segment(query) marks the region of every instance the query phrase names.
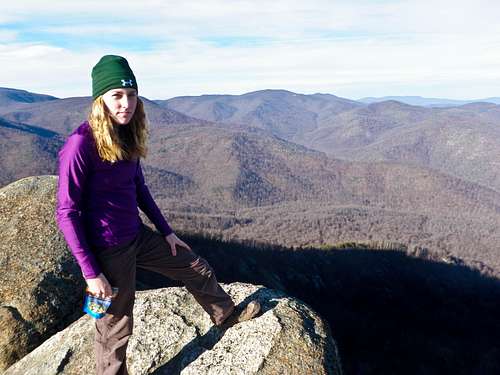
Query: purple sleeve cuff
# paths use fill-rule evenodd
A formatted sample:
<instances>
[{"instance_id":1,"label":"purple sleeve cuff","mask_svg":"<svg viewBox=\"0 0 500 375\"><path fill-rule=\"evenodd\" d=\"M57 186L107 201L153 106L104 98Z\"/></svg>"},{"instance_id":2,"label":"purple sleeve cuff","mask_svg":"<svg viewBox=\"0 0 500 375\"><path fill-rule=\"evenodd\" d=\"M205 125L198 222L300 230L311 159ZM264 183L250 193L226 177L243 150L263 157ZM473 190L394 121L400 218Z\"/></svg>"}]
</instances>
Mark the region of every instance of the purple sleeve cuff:
<instances>
[{"instance_id":1,"label":"purple sleeve cuff","mask_svg":"<svg viewBox=\"0 0 500 375\"><path fill-rule=\"evenodd\" d=\"M135 178L137 193L137 200L139 208L142 210L155 226L159 232L166 236L174 232L164 217L161 212L150 193L148 188L145 184L144 176L143 175L141 166L138 160L136 176Z\"/></svg>"}]
</instances>

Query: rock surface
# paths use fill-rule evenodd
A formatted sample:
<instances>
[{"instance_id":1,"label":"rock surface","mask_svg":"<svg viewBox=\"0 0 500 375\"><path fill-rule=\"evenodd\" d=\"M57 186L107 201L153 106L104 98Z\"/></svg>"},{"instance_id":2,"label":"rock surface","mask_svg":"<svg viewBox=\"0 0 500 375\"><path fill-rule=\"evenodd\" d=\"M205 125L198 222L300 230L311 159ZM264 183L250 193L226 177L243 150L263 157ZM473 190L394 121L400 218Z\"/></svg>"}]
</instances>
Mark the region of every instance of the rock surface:
<instances>
[{"instance_id":1,"label":"rock surface","mask_svg":"<svg viewBox=\"0 0 500 375\"><path fill-rule=\"evenodd\" d=\"M256 319L236 325L222 333L213 326L208 316L183 286L138 292L134 312L134 331L128 347L128 368L131 375L146 374L217 374L341 374L340 362L336 347L328 327L316 313L302 302L278 291L248 284L235 283L221 285L232 297L236 304L245 303L252 299L258 299L263 309ZM76 374L94 373L93 345L94 327L92 318L85 316L55 335L6 371L5 375Z\"/></svg>"},{"instance_id":2,"label":"rock surface","mask_svg":"<svg viewBox=\"0 0 500 375\"><path fill-rule=\"evenodd\" d=\"M0 355L0 371L5 369L46 339L82 314L79 307L82 299L83 281L80 270L73 258L56 226L54 214L57 178L53 176L38 176L21 179L0 189L0 270Z\"/></svg>"}]
</instances>

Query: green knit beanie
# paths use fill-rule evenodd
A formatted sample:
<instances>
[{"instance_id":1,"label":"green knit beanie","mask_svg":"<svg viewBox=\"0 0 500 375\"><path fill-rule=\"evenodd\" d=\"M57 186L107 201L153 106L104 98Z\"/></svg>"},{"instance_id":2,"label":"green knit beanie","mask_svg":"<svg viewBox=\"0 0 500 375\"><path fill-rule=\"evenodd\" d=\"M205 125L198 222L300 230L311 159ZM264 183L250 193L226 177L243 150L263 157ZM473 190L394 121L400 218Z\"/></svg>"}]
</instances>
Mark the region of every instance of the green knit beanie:
<instances>
[{"instance_id":1,"label":"green knit beanie","mask_svg":"<svg viewBox=\"0 0 500 375\"><path fill-rule=\"evenodd\" d=\"M92 69L92 95L94 100L99 96L112 89L121 88L134 88L138 90L136 79L126 59L120 56L112 55L104 55Z\"/></svg>"}]
</instances>

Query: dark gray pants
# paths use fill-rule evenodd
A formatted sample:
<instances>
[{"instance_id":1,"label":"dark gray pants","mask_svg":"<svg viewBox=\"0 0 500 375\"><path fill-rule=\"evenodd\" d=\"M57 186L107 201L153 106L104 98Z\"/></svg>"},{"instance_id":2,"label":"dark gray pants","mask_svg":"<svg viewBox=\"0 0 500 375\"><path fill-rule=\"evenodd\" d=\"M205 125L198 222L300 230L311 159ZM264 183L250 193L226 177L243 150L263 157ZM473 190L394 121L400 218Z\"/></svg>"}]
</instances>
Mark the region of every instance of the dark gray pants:
<instances>
[{"instance_id":1,"label":"dark gray pants","mask_svg":"<svg viewBox=\"0 0 500 375\"><path fill-rule=\"evenodd\" d=\"M234 310L234 304L231 298L220 286L217 281L213 270L207 261L184 247L176 246L177 252L176 256L172 256L170 246L162 235L143 225L138 236L131 243L96 251L96 256L104 274L112 286L119 288L118 296L113 301L107 313L103 318L96 320L95 347L97 370L97 375L128 374L126 366L126 350L133 326L133 309L135 294L136 266L152 271L160 273L172 279L182 281L188 290L208 314L214 324L219 324Z\"/></svg>"}]
</instances>

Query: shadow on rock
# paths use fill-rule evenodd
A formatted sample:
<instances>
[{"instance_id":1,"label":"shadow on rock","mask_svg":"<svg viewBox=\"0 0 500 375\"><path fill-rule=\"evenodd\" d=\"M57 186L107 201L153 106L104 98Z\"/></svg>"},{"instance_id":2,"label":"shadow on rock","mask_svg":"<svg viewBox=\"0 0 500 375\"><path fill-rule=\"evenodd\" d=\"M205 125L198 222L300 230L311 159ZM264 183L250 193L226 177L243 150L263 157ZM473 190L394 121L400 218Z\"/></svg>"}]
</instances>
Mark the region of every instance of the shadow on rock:
<instances>
[{"instance_id":1,"label":"shadow on rock","mask_svg":"<svg viewBox=\"0 0 500 375\"><path fill-rule=\"evenodd\" d=\"M215 326L212 326L205 334L196 338L190 342L174 357L167 363L154 371L152 374L156 375L171 374L178 374L207 350L211 350L222 338L227 331L222 330ZM261 304L261 310L259 316L275 307L277 303L266 299L261 290L260 290L246 297L237 307L241 307L245 306L252 300L257 299Z\"/></svg>"}]
</instances>

